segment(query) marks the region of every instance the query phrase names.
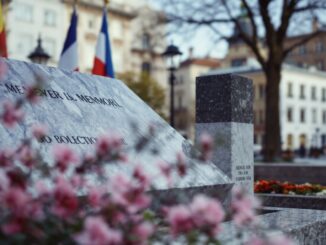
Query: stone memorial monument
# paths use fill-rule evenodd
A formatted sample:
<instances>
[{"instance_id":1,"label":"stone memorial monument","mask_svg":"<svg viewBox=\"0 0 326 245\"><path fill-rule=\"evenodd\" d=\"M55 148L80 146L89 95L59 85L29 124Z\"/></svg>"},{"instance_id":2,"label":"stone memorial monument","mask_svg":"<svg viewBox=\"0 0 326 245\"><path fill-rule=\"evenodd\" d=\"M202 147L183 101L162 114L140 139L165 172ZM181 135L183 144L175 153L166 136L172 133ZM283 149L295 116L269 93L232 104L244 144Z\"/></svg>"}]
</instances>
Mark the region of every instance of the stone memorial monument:
<instances>
[{"instance_id":1,"label":"stone memorial monument","mask_svg":"<svg viewBox=\"0 0 326 245\"><path fill-rule=\"evenodd\" d=\"M184 178L171 188L184 189L191 188L191 192L202 191L201 187L210 186L210 190L215 192L223 199L232 185L229 178L212 163L200 164L189 158L192 146L122 82L118 80L74 72L68 72L54 68L17 61L2 59L8 66L7 74L0 85L0 91L1 101L16 99L24 94L27 86L33 84L38 76L44 81L43 87L38 90L38 94L41 98L40 103L33 105L29 103L23 106L26 115L25 120L13 129L8 129L0 125L0 147L4 148L17 145L24 137L28 137L32 124L42 123L48 126L49 132L43 143L37 143L46 162L51 163L52 147L57 144L67 145L81 154L93 150L98 136L104 133L118 134L123 138L125 147L128 151L132 161L141 164L145 170L155 176L159 176L158 169L155 163L161 159L169 163L175 161L178 152L182 152L187 156L191 166ZM148 134L149 125L154 125L157 130L153 141L146 152L139 153L133 149L139 138ZM130 164L110 164L108 174L114 174L120 171L131 172ZM154 181L155 188L159 190L165 190L169 187L158 177ZM158 152L152 155L153 150Z\"/></svg>"},{"instance_id":2,"label":"stone memorial monument","mask_svg":"<svg viewBox=\"0 0 326 245\"><path fill-rule=\"evenodd\" d=\"M215 150L212 161L225 173L227 174L236 185L242 186L253 194L253 98L253 86L251 80L237 75L226 74L220 75L210 75L198 77L196 83L196 139L200 135L205 132L213 136L215 140Z\"/></svg>"}]
</instances>

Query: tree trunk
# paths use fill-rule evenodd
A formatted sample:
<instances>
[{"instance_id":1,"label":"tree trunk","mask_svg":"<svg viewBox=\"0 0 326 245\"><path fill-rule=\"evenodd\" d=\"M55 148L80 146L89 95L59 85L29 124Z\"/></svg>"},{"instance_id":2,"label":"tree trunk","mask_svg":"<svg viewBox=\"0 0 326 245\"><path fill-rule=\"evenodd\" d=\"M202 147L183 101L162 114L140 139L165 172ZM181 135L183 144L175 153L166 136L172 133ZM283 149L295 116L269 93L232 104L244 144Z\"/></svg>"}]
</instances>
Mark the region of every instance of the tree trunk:
<instances>
[{"instance_id":1,"label":"tree trunk","mask_svg":"<svg viewBox=\"0 0 326 245\"><path fill-rule=\"evenodd\" d=\"M269 62L265 70L266 80L266 98L265 121L265 132L263 152L265 162L272 162L276 160L280 157L281 151L281 144L280 121L280 93L279 88L281 77L281 62L278 64L270 64L273 62Z\"/></svg>"}]
</instances>

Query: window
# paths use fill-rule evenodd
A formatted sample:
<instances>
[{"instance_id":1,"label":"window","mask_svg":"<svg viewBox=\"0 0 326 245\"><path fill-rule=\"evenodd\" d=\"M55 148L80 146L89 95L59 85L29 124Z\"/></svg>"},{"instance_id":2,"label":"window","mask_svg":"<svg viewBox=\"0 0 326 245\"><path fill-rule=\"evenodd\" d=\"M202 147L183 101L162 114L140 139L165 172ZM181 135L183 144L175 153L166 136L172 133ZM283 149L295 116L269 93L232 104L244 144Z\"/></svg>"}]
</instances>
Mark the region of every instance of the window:
<instances>
[{"instance_id":1,"label":"window","mask_svg":"<svg viewBox=\"0 0 326 245\"><path fill-rule=\"evenodd\" d=\"M255 111L253 112L254 116L254 123L255 125L258 124L257 111Z\"/></svg>"},{"instance_id":2,"label":"window","mask_svg":"<svg viewBox=\"0 0 326 245\"><path fill-rule=\"evenodd\" d=\"M293 97L293 85L290 81L288 84L287 96L290 98Z\"/></svg>"},{"instance_id":3,"label":"window","mask_svg":"<svg viewBox=\"0 0 326 245\"><path fill-rule=\"evenodd\" d=\"M52 10L45 10L44 15L44 24L47 26L56 26L57 16L56 12Z\"/></svg>"},{"instance_id":4,"label":"window","mask_svg":"<svg viewBox=\"0 0 326 245\"><path fill-rule=\"evenodd\" d=\"M304 85L300 85L300 99L305 99L305 86Z\"/></svg>"},{"instance_id":5,"label":"window","mask_svg":"<svg viewBox=\"0 0 326 245\"><path fill-rule=\"evenodd\" d=\"M259 123L262 124L264 123L264 114L263 110L260 110L259 113Z\"/></svg>"},{"instance_id":6,"label":"window","mask_svg":"<svg viewBox=\"0 0 326 245\"><path fill-rule=\"evenodd\" d=\"M317 123L317 113L316 109L312 109L312 123Z\"/></svg>"},{"instance_id":7,"label":"window","mask_svg":"<svg viewBox=\"0 0 326 245\"><path fill-rule=\"evenodd\" d=\"M293 109L291 108L287 108L287 121L289 122L293 122Z\"/></svg>"},{"instance_id":8,"label":"window","mask_svg":"<svg viewBox=\"0 0 326 245\"><path fill-rule=\"evenodd\" d=\"M315 49L316 52L323 52L324 50L324 46L322 41L318 41L316 44Z\"/></svg>"},{"instance_id":9,"label":"window","mask_svg":"<svg viewBox=\"0 0 326 245\"><path fill-rule=\"evenodd\" d=\"M307 138L305 134L301 134L299 137L300 146L305 146L307 141Z\"/></svg>"},{"instance_id":10,"label":"window","mask_svg":"<svg viewBox=\"0 0 326 245\"><path fill-rule=\"evenodd\" d=\"M293 135L292 134L288 134L287 137L287 148L290 149L292 148L293 144Z\"/></svg>"},{"instance_id":11,"label":"window","mask_svg":"<svg viewBox=\"0 0 326 245\"><path fill-rule=\"evenodd\" d=\"M90 16L88 20L88 29L93 30L95 28L96 22L96 17L94 16Z\"/></svg>"},{"instance_id":12,"label":"window","mask_svg":"<svg viewBox=\"0 0 326 245\"><path fill-rule=\"evenodd\" d=\"M305 111L306 110L302 109L300 111L300 122L303 123L305 122Z\"/></svg>"},{"instance_id":13,"label":"window","mask_svg":"<svg viewBox=\"0 0 326 245\"><path fill-rule=\"evenodd\" d=\"M151 45L150 44L151 40L150 39L150 35L148 33L144 33L142 37L142 48L145 50L149 50Z\"/></svg>"},{"instance_id":14,"label":"window","mask_svg":"<svg viewBox=\"0 0 326 245\"><path fill-rule=\"evenodd\" d=\"M236 59L233 59L231 62L231 66L234 67L238 67L244 65L246 63L246 59L244 58L240 58Z\"/></svg>"},{"instance_id":15,"label":"window","mask_svg":"<svg viewBox=\"0 0 326 245\"><path fill-rule=\"evenodd\" d=\"M322 101L325 102L326 100L326 88L323 88L322 91Z\"/></svg>"},{"instance_id":16,"label":"window","mask_svg":"<svg viewBox=\"0 0 326 245\"><path fill-rule=\"evenodd\" d=\"M151 64L148 62L143 62L142 65L142 72L144 72L148 74L152 73L151 72Z\"/></svg>"},{"instance_id":17,"label":"window","mask_svg":"<svg viewBox=\"0 0 326 245\"><path fill-rule=\"evenodd\" d=\"M306 54L307 53L306 46L304 45L300 45L298 49L299 50L299 54L302 55Z\"/></svg>"},{"instance_id":18,"label":"window","mask_svg":"<svg viewBox=\"0 0 326 245\"><path fill-rule=\"evenodd\" d=\"M20 4L15 5L15 15L16 19L21 21L32 22L33 20L33 7L31 5L23 3L18 3Z\"/></svg>"},{"instance_id":19,"label":"window","mask_svg":"<svg viewBox=\"0 0 326 245\"><path fill-rule=\"evenodd\" d=\"M262 100L265 96L265 86L263 85L259 85L259 95Z\"/></svg>"},{"instance_id":20,"label":"window","mask_svg":"<svg viewBox=\"0 0 326 245\"><path fill-rule=\"evenodd\" d=\"M311 88L311 98L312 100L316 100L316 87L314 86L312 87Z\"/></svg>"},{"instance_id":21,"label":"window","mask_svg":"<svg viewBox=\"0 0 326 245\"><path fill-rule=\"evenodd\" d=\"M32 52L33 46L33 36L29 34L22 34L18 36L16 45L16 49L17 53L18 53L23 56L26 57Z\"/></svg>"},{"instance_id":22,"label":"window","mask_svg":"<svg viewBox=\"0 0 326 245\"><path fill-rule=\"evenodd\" d=\"M322 146L325 147L326 145L326 134L322 134L321 136L322 142Z\"/></svg>"},{"instance_id":23,"label":"window","mask_svg":"<svg viewBox=\"0 0 326 245\"><path fill-rule=\"evenodd\" d=\"M322 120L323 124L326 124L326 111L325 109L322 113Z\"/></svg>"}]
</instances>

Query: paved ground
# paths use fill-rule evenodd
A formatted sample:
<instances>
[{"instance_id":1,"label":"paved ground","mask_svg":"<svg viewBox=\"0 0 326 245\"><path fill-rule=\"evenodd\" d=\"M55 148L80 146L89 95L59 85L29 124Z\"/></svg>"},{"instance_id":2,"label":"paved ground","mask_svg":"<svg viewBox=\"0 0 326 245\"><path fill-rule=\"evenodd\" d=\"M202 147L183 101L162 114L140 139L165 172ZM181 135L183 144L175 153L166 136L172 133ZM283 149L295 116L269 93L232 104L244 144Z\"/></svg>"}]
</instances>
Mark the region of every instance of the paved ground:
<instances>
[{"instance_id":1,"label":"paved ground","mask_svg":"<svg viewBox=\"0 0 326 245\"><path fill-rule=\"evenodd\" d=\"M315 159L317 158L295 158L294 163L299 164L316 165L326 165L326 156L322 156L322 157ZM286 162L278 162L278 164L290 164L292 163ZM263 163L262 161L258 160L254 162L257 163Z\"/></svg>"},{"instance_id":2,"label":"paved ground","mask_svg":"<svg viewBox=\"0 0 326 245\"><path fill-rule=\"evenodd\" d=\"M297 158L293 161L296 163L301 164L305 164L322 165L326 165L326 157L324 156L317 159L315 158Z\"/></svg>"}]
</instances>

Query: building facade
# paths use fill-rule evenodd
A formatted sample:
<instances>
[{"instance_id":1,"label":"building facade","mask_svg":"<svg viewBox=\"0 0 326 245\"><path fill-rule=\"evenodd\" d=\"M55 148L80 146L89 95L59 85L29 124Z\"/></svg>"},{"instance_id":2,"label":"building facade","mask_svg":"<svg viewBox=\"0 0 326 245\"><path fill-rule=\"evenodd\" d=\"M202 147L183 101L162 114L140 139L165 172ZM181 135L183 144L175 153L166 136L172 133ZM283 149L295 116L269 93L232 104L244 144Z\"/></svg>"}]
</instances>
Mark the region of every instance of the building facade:
<instances>
[{"instance_id":1,"label":"building facade","mask_svg":"<svg viewBox=\"0 0 326 245\"><path fill-rule=\"evenodd\" d=\"M282 145L282 150L297 150L301 145L307 148L314 147L326 147L326 72L318 71L314 69L306 69L288 65L284 65L282 69L282 77L280 85L280 118ZM259 66L243 66L239 67L221 69L209 72L209 74L214 74L233 73L248 77L253 80L254 88L254 142L258 145L263 145L265 130L264 128L266 107L265 106L265 92L266 80L263 72Z\"/></svg>"},{"instance_id":2,"label":"building facade","mask_svg":"<svg viewBox=\"0 0 326 245\"><path fill-rule=\"evenodd\" d=\"M112 52L112 56L115 73L118 74L131 71L136 73L147 72L164 88L167 88L167 67L161 54L162 54L166 46L165 30L166 20L162 13L158 12L145 3L145 1L111 0L108 9L109 29ZM52 56L48 64L49 66L57 66L66 36L67 30L70 24L70 17L73 10L73 0L13 0L6 3L5 10L8 49L9 58L21 60L25 61L29 61L27 57L33 50L36 46L36 39L41 36L44 49ZM102 21L103 0L79 0L77 5L78 19L78 29L77 29L79 64L79 72L90 73L92 69L94 60L96 44ZM167 96L166 101L170 101Z\"/></svg>"},{"instance_id":3,"label":"building facade","mask_svg":"<svg viewBox=\"0 0 326 245\"><path fill-rule=\"evenodd\" d=\"M189 58L182 62L176 73L175 94L174 96L175 100L174 108L175 112L175 127L182 135L191 140L194 140L195 132L195 112L196 104L195 106L196 96L196 77L220 66L220 61L214 58L195 58L191 56L192 51L190 51Z\"/></svg>"},{"instance_id":4,"label":"building facade","mask_svg":"<svg viewBox=\"0 0 326 245\"><path fill-rule=\"evenodd\" d=\"M312 33L318 32L318 34L309 39L306 43L299 45L291 51L285 59L285 63L305 68L314 67L318 70L326 71L326 31L320 27L317 19L313 19L310 33L300 35L290 36L285 39L284 46L286 48L305 40ZM225 67L236 67L249 65L257 62L256 57L251 48L247 46L239 36L237 29L235 27L234 34L228 39L229 48L228 53L221 64ZM251 24L247 17L240 19L240 23L244 31L250 36L251 28ZM268 55L268 50L263 39L258 42L259 49L264 58Z\"/></svg>"},{"instance_id":5,"label":"building facade","mask_svg":"<svg viewBox=\"0 0 326 245\"><path fill-rule=\"evenodd\" d=\"M40 0L27 1L25 0L12 0L5 8L7 39L8 57L14 59L28 61L27 57L33 50L36 46L38 37L41 36L43 41L43 46L47 52L51 55L51 59L48 64L54 66L57 64L63 45L63 41L66 35L65 31L68 27L69 21L64 17L68 14L59 0L50 1Z\"/></svg>"}]
</instances>

